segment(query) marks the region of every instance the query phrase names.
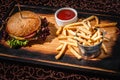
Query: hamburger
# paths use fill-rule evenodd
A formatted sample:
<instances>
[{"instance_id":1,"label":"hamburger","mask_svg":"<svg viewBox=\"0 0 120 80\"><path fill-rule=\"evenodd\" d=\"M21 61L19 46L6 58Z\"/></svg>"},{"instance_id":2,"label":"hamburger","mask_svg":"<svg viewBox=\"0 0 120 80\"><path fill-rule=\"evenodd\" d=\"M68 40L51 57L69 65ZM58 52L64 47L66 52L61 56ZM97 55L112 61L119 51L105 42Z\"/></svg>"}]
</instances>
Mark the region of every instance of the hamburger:
<instances>
[{"instance_id":1,"label":"hamburger","mask_svg":"<svg viewBox=\"0 0 120 80\"><path fill-rule=\"evenodd\" d=\"M10 47L15 48L23 46L26 46L30 41L37 40L45 41L46 37L50 34L49 31L48 24L49 24L46 18L42 18L35 13L31 11L20 11L22 12L18 12L12 15L9 19L6 26L4 34L4 37L7 42L7 43Z\"/></svg>"}]
</instances>

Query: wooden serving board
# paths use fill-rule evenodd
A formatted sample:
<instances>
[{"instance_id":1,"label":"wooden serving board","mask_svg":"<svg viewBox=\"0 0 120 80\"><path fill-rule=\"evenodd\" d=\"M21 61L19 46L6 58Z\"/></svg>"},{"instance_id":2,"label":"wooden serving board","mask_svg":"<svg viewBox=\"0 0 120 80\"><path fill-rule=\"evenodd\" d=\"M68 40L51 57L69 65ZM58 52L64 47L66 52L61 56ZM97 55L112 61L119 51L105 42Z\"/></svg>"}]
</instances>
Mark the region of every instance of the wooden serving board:
<instances>
[{"instance_id":1,"label":"wooden serving board","mask_svg":"<svg viewBox=\"0 0 120 80\"><path fill-rule=\"evenodd\" d=\"M32 51L45 54L52 54L57 55L58 51L56 51L56 49L60 44L56 34L56 32L59 27L59 25L58 27L55 21L54 14L38 14L39 16L46 17L50 24L49 23L50 34L47 38L45 42L41 43L40 41L36 41L35 43L35 41L29 46L23 47L21 48L29 51ZM117 39L118 33L117 35L118 28L116 26L113 26L109 27L101 28L106 32L108 33L105 35L108 39L110 39L109 41L105 42L103 42L105 45L108 51L107 53L104 53L102 49L101 54L96 58L91 60L97 60L105 58L111 56L112 48L114 46L115 42ZM74 55L69 51L68 50L65 54L66 55L70 55L68 56L74 57ZM100 20L100 23L109 23L112 21L106 20Z\"/></svg>"}]
</instances>

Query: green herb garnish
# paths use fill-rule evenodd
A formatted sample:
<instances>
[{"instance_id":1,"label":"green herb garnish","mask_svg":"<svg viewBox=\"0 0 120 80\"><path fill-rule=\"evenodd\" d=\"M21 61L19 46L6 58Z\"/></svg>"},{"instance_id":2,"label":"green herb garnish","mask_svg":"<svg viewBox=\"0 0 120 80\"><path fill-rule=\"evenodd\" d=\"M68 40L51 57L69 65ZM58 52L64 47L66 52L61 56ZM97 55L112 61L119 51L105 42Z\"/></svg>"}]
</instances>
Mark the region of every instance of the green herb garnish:
<instances>
[{"instance_id":1,"label":"green herb garnish","mask_svg":"<svg viewBox=\"0 0 120 80\"><path fill-rule=\"evenodd\" d=\"M8 40L7 39L7 43L10 45L11 48L16 48L27 45L27 43L30 41L26 40L19 40L12 38L14 39Z\"/></svg>"}]
</instances>

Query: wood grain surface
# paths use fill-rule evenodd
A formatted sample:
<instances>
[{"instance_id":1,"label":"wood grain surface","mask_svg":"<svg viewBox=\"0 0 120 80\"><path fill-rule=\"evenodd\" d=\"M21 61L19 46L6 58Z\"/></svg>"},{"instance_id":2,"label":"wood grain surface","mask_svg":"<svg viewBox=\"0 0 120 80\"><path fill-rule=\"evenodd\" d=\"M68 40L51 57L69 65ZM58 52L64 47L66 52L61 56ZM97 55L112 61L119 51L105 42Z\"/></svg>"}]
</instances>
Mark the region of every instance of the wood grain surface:
<instances>
[{"instance_id":1,"label":"wood grain surface","mask_svg":"<svg viewBox=\"0 0 120 80\"><path fill-rule=\"evenodd\" d=\"M59 45L60 44L58 40L56 34L56 30L57 32L58 27L55 21L54 14L37 14L42 17L46 17L49 22L50 35L48 36L45 42L35 41L31 42L28 46L20 48L23 49L33 52L31 51L38 52L44 54L53 54L57 55L58 51L57 53L56 49ZM104 53L104 52L101 48L101 54L96 58L91 60L97 60L105 58L111 56L112 48L114 46L115 42L116 41L118 36L117 31L118 33L118 28L116 26L112 26L110 27L100 28L107 32L107 34L105 36L110 39L110 40L106 42L106 41L103 42L107 48L108 52L109 53ZM109 23L112 21L105 19L107 20L100 20L100 23ZM68 51L64 54L66 55L70 55L68 56L74 57L73 53L72 55L71 52Z\"/></svg>"},{"instance_id":2,"label":"wood grain surface","mask_svg":"<svg viewBox=\"0 0 120 80\"><path fill-rule=\"evenodd\" d=\"M54 14L37 14L41 17L46 17L49 23L50 34L44 42L38 41L39 40L35 41L31 41L27 46L23 47L20 48L26 50L33 52L37 52L41 54L41 53L44 54L52 54L57 55L58 51L56 51L56 49L59 45L60 44L56 34L56 32L59 27L59 25L58 27L55 21ZM97 58L91 59L93 60L97 60L105 58L111 56L112 48L114 46L115 42L117 39L118 33L117 35L118 29L116 26L112 26L110 27L100 28L102 29L106 32L108 33L105 35L105 36L110 39L109 41L105 42L103 42L105 45L108 51L108 53L104 53L104 52L101 48L101 53ZM66 55L73 57L75 56L73 55L68 49L65 54ZM100 20L100 23L109 23L112 21L105 19L107 20ZM7 42L2 41L2 44L4 44Z\"/></svg>"}]
</instances>

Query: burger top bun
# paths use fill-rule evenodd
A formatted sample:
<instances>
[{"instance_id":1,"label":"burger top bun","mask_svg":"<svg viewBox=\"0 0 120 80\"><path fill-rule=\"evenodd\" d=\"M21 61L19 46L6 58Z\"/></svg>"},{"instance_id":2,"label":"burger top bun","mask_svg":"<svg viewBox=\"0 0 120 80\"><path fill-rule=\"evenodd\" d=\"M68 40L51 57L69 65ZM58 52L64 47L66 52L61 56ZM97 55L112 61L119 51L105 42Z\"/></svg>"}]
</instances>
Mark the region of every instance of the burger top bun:
<instances>
[{"instance_id":1,"label":"burger top bun","mask_svg":"<svg viewBox=\"0 0 120 80\"><path fill-rule=\"evenodd\" d=\"M21 11L22 16L21 18L20 12L15 13L15 14L10 17L7 23L6 29L7 33L14 36L21 37L27 36L33 33L39 29L41 24L41 21L39 17L36 13L29 11Z\"/></svg>"}]
</instances>

